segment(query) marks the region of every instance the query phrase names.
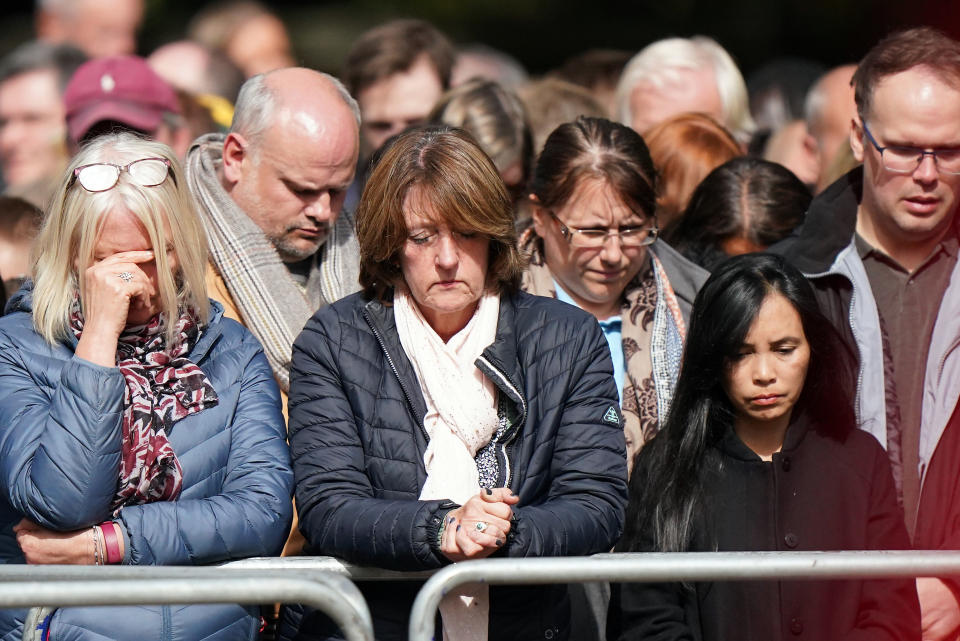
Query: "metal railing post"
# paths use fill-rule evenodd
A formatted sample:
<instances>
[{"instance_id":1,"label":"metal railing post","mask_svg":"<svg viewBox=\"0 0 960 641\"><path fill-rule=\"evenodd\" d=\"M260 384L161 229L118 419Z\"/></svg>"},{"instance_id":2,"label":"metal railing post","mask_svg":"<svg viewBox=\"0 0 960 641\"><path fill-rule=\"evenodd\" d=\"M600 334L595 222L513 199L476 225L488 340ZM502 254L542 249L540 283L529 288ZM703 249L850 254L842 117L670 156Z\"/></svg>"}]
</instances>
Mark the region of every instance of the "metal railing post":
<instances>
[{"instance_id":1,"label":"metal railing post","mask_svg":"<svg viewBox=\"0 0 960 641\"><path fill-rule=\"evenodd\" d=\"M618 582L638 581L653 582L776 579L810 579L877 578L960 575L960 552L871 551L867 552L783 552L602 554L589 557L560 557L464 561L445 567L427 581L414 599L409 625L409 641L429 641L433 639L435 614L442 598L456 587L467 583L480 582L491 584L540 584L603 581Z\"/></svg>"},{"instance_id":2,"label":"metal railing post","mask_svg":"<svg viewBox=\"0 0 960 641\"><path fill-rule=\"evenodd\" d=\"M349 641L374 641L372 619L365 601L356 586L346 577L329 573L312 573L309 578L302 574L269 572L226 573L217 568L126 567L96 568L57 566L8 566L0 568L0 608L14 608L39 606L58 607L110 605L154 605L235 603L260 604L276 602L302 603L327 613L340 628Z\"/></svg>"}]
</instances>

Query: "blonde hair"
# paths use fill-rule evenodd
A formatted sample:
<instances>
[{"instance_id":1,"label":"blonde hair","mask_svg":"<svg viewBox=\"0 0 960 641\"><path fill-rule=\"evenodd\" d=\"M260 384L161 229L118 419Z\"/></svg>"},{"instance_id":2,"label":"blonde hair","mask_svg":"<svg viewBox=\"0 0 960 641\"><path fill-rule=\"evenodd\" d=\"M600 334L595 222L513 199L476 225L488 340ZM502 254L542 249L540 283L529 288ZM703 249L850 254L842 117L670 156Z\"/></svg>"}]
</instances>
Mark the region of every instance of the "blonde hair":
<instances>
[{"instance_id":1,"label":"blonde hair","mask_svg":"<svg viewBox=\"0 0 960 641\"><path fill-rule=\"evenodd\" d=\"M184 308L192 309L198 324L206 325L209 315L209 302L206 294L205 275L207 256L206 234L186 184L183 172L172 150L165 145L126 132L97 137L83 147L71 162L55 193L36 243L34 262L33 319L36 330L51 344L70 335L69 323L74 296L79 293L81 304L84 298L84 284L81 275L93 262L95 246L104 229L108 213L119 207L128 211L140 221L149 237L155 256L162 314L167 321L166 331L167 345L172 346L176 339L175 321ZM123 165L149 156L169 160L169 176L162 184L146 188L132 180L127 172L122 172L116 186L106 191L95 193L89 192L71 179L76 168L93 163L103 162ZM171 244L179 262L178 273L172 275L166 249Z\"/></svg>"},{"instance_id":2,"label":"blonde hair","mask_svg":"<svg viewBox=\"0 0 960 641\"><path fill-rule=\"evenodd\" d=\"M466 130L489 156L501 174L517 163L521 163L524 183L529 176L532 162L532 140L523 105L515 94L493 81L476 78L468 81L449 91L440 98L427 120Z\"/></svg>"}]
</instances>

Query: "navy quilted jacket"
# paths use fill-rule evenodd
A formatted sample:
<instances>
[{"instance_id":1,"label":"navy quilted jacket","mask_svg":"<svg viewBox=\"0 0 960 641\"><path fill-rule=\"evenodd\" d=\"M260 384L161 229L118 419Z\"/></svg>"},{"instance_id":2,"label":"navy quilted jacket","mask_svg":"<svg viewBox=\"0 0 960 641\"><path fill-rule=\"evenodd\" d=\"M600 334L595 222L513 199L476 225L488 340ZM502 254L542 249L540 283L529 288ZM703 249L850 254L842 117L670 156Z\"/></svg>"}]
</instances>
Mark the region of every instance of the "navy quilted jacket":
<instances>
[{"instance_id":1,"label":"navy quilted jacket","mask_svg":"<svg viewBox=\"0 0 960 641\"><path fill-rule=\"evenodd\" d=\"M358 564L405 570L435 569L448 562L435 546L441 515L456 505L447 501L417 500L426 478L423 457L428 442L422 422L427 410L415 373L400 344L391 307L355 294L317 312L294 344L290 397L290 434L300 526L314 553L336 556ZM502 296L496 337L476 363L515 406L517 418L498 446L500 483L520 496L511 533L498 556L517 557L584 555L609 550L621 535L626 497L625 445L608 347L594 318L575 307L553 300L521 293ZM509 605L491 593L491 638L515 638L516 624L542 621L539 639L549 627L562 627L562 599L541 588L527 591L527 597L548 600L532 611L513 599ZM367 594L375 619L395 619L396 631L405 637L406 613L414 591L390 586L378 595L378 586L367 584ZM378 639L394 638L390 629L378 628Z\"/></svg>"},{"instance_id":2,"label":"navy quilted jacket","mask_svg":"<svg viewBox=\"0 0 960 641\"><path fill-rule=\"evenodd\" d=\"M184 471L183 488L178 500L122 508L118 519L123 527L126 546L125 565L199 565L252 556L279 554L291 520L292 477L277 386L258 341L238 323L222 317L222 309L215 303L213 317L189 356L206 374L220 399L218 405L175 422L168 437ZM109 506L118 484L124 381L118 369L99 366L73 356L76 340L51 346L33 330L28 289L11 300L7 315L0 319L0 563L24 563L11 528L24 517L59 532L87 528L111 517ZM260 624L254 609L231 605L99 609L77 608L58 610L51 623L51 640L129 639L137 641L255 639ZM0 610L0 640L19 639L25 611Z\"/></svg>"}]
</instances>

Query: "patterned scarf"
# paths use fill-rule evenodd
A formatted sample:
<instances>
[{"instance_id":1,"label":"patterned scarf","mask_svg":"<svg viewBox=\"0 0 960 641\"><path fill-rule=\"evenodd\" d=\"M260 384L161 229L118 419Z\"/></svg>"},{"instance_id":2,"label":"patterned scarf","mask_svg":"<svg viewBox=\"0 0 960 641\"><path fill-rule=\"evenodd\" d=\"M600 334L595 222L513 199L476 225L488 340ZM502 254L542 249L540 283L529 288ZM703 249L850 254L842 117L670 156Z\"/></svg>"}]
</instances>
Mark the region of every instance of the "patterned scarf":
<instances>
[{"instance_id":1,"label":"patterned scarf","mask_svg":"<svg viewBox=\"0 0 960 641\"><path fill-rule=\"evenodd\" d=\"M289 371L292 355L292 344L306 322L317 309L359 290L359 250L353 230L351 217L344 211L339 215L326 240L317 253L304 291L294 280L272 244L262 231L223 189L219 176L224 138L223 134L208 134L197 139L190 148L185 165L187 181L191 192L197 200L207 234L211 260L224 281L245 324L261 343L278 383L285 392L289 390Z\"/></svg>"},{"instance_id":2,"label":"patterned scarf","mask_svg":"<svg viewBox=\"0 0 960 641\"><path fill-rule=\"evenodd\" d=\"M187 416L218 404L217 395L203 371L186 357L200 336L200 330L190 311L183 311L177 322L178 341L171 351L165 351L165 326L161 315L154 316L146 325L128 327L120 337L117 349L117 365L125 380L124 409L122 424L122 458L117 492L110 508L116 513L124 506L176 499L182 489L183 471L167 437L173 423ZM76 300L70 321L72 331L78 339L83 331L83 318Z\"/></svg>"},{"instance_id":3,"label":"patterned scarf","mask_svg":"<svg viewBox=\"0 0 960 641\"><path fill-rule=\"evenodd\" d=\"M679 352L675 355L668 325L677 329L681 336L686 332L680 308L661 263L653 253L648 251L649 262L625 288L621 305L621 321L625 368L623 389L622 410L628 446L628 461L632 461L639 449L657 433L660 416L665 416L669 407L679 361ZM554 279L544 259L541 240L530 227L520 238L521 249L530 256L529 266L523 277L521 289L532 294L556 298Z\"/></svg>"}]
</instances>

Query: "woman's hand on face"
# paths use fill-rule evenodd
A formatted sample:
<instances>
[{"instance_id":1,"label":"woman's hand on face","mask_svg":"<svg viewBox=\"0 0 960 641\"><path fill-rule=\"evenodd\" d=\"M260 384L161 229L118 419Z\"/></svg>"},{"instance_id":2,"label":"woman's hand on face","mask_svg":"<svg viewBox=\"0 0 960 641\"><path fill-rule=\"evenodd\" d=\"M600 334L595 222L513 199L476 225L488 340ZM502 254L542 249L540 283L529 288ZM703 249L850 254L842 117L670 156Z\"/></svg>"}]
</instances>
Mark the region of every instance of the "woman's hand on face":
<instances>
[{"instance_id":1,"label":"woman's hand on face","mask_svg":"<svg viewBox=\"0 0 960 641\"><path fill-rule=\"evenodd\" d=\"M13 528L17 542L23 553L28 564L94 564L95 560L94 544L91 530L87 529L68 532L55 532L24 518Z\"/></svg>"},{"instance_id":2,"label":"woman's hand on face","mask_svg":"<svg viewBox=\"0 0 960 641\"><path fill-rule=\"evenodd\" d=\"M156 292L151 280L137 264L154 260L153 251L131 251L116 253L90 265L83 274L85 291L83 303L84 327L76 351L77 355L89 361L108 367L114 367L117 341L126 325L128 313L132 302L139 299L147 306Z\"/></svg>"},{"instance_id":3,"label":"woman's hand on face","mask_svg":"<svg viewBox=\"0 0 960 641\"><path fill-rule=\"evenodd\" d=\"M483 490L477 495L471 498L461 507L446 514L447 522L441 542L441 552L452 561L482 558L489 556L503 545L510 530L512 514L511 506L518 502L519 498L506 488L497 488L490 490ZM478 524L482 524L482 529L478 529Z\"/></svg>"}]
</instances>

